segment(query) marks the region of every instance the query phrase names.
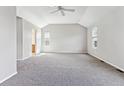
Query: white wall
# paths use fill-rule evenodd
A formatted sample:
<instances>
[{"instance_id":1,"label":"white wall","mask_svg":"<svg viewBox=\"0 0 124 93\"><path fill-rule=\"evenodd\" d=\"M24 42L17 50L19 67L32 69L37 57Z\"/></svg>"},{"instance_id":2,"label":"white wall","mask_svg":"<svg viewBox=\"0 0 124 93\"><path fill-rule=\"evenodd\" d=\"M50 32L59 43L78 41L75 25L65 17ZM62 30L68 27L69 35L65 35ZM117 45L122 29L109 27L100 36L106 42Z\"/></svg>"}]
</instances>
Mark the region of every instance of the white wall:
<instances>
[{"instance_id":1,"label":"white wall","mask_svg":"<svg viewBox=\"0 0 124 93\"><path fill-rule=\"evenodd\" d=\"M100 21L89 27L88 34L88 53L103 60L108 63L112 65L121 69L122 70L124 70L124 7L115 7L117 8L112 11L102 19ZM97 26L98 28L98 47L97 49L93 49L91 45L91 31L94 26Z\"/></svg>"},{"instance_id":2,"label":"white wall","mask_svg":"<svg viewBox=\"0 0 124 93\"><path fill-rule=\"evenodd\" d=\"M7 79L11 76L17 73L16 70L16 7L1 6L0 9L0 83L5 80Z\"/></svg>"},{"instance_id":3,"label":"white wall","mask_svg":"<svg viewBox=\"0 0 124 93\"><path fill-rule=\"evenodd\" d=\"M115 6L88 6L88 7L85 12L82 16L79 22L79 24L84 25L82 26L89 27L91 25L92 25L96 22L100 20L101 18L105 18L103 17L105 16L111 11L117 7Z\"/></svg>"},{"instance_id":4,"label":"white wall","mask_svg":"<svg viewBox=\"0 0 124 93\"><path fill-rule=\"evenodd\" d=\"M86 28L82 27L81 25L75 24L52 24L50 25L49 25L43 28L43 32L48 31L50 34L50 42L49 46L45 46L45 44L42 45L44 45L43 47L43 51L46 52L57 52L72 53L86 53L87 51L86 44L87 46L86 41L87 43L86 37L87 39L86 35L87 36Z\"/></svg>"},{"instance_id":5,"label":"white wall","mask_svg":"<svg viewBox=\"0 0 124 93\"><path fill-rule=\"evenodd\" d=\"M22 28L23 30L22 23L22 18L18 17L16 19L16 25L17 37L16 35L17 41L16 40L17 44L17 59L22 59L23 57L23 37Z\"/></svg>"},{"instance_id":6,"label":"white wall","mask_svg":"<svg viewBox=\"0 0 124 93\"><path fill-rule=\"evenodd\" d=\"M29 57L33 56L32 55L32 35L33 25L27 21L23 19L23 59Z\"/></svg>"},{"instance_id":7,"label":"white wall","mask_svg":"<svg viewBox=\"0 0 124 93\"><path fill-rule=\"evenodd\" d=\"M18 38L17 43L18 41L17 46L18 46L17 51L17 59L20 60L27 58L32 56L32 30L39 31L40 27L39 29L38 27L33 25L33 24L29 22L24 19L20 18L17 17L17 33L18 31L17 36L17 40Z\"/></svg>"}]
</instances>

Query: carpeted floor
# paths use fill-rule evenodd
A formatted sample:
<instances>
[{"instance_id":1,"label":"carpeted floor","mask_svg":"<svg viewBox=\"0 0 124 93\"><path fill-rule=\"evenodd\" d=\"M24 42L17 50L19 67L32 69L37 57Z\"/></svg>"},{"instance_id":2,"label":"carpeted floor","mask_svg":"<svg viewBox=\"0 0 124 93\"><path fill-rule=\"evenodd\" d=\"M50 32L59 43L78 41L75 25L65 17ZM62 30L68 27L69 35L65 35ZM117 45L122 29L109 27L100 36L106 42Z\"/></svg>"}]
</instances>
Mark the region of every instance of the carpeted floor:
<instances>
[{"instance_id":1,"label":"carpeted floor","mask_svg":"<svg viewBox=\"0 0 124 93\"><path fill-rule=\"evenodd\" d=\"M122 73L118 71L116 71L116 69L106 64L101 62L97 59L85 54L54 54L50 53L52 54L47 54L30 58L24 61L22 61L18 62L18 74L9 79L1 84L1 86L82 86L93 86L98 85L96 86L109 85L124 85L124 73Z\"/></svg>"}]
</instances>

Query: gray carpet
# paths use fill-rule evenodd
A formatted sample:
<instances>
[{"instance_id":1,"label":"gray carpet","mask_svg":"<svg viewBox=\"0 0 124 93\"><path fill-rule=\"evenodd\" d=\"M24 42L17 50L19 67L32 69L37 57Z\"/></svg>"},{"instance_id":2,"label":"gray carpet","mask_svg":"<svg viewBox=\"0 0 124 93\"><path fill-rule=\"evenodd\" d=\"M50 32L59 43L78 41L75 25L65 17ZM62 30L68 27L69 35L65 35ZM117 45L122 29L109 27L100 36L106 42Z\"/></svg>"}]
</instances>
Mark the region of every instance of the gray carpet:
<instances>
[{"instance_id":1,"label":"gray carpet","mask_svg":"<svg viewBox=\"0 0 124 93\"><path fill-rule=\"evenodd\" d=\"M51 54L53 53L49 54L34 57L27 59L28 60L18 62L18 74L9 79L1 84L1 86L82 86L94 86L113 85L124 85L124 73L119 72L115 70L116 69L106 64L101 62L97 59L88 55L84 54Z\"/></svg>"}]
</instances>

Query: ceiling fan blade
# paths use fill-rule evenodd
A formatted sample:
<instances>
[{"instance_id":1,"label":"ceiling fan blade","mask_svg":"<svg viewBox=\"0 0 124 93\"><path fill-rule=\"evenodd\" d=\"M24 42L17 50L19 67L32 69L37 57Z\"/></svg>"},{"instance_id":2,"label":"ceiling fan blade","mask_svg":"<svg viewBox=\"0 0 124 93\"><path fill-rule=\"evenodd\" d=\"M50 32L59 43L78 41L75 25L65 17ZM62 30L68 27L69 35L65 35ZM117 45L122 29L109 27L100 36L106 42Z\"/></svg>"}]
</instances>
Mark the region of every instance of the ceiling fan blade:
<instances>
[{"instance_id":1,"label":"ceiling fan blade","mask_svg":"<svg viewBox=\"0 0 124 93\"><path fill-rule=\"evenodd\" d=\"M52 14L57 12L61 10L58 9L57 10L50 12Z\"/></svg>"},{"instance_id":2,"label":"ceiling fan blade","mask_svg":"<svg viewBox=\"0 0 124 93\"><path fill-rule=\"evenodd\" d=\"M67 9L63 8L64 11L74 12L76 10L72 9Z\"/></svg>"},{"instance_id":3,"label":"ceiling fan blade","mask_svg":"<svg viewBox=\"0 0 124 93\"><path fill-rule=\"evenodd\" d=\"M64 17L65 15L65 14L63 10L61 10L61 13Z\"/></svg>"}]
</instances>

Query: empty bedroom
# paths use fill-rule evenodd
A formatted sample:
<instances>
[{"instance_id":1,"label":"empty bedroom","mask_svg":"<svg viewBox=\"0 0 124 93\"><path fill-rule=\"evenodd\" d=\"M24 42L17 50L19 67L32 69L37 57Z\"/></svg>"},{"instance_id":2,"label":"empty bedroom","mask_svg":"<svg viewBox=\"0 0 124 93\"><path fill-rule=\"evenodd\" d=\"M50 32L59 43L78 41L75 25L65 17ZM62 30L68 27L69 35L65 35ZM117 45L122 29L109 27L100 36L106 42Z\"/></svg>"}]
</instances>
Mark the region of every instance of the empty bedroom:
<instances>
[{"instance_id":1,"label":"empty bedroom","mask_svg":"<svg viewBox=\"0 0 124 93\"><path fill-rule=\"evenodd\" d=\"M1 40L0 49L0 61L0 86L123 86L124 84L124 41L123 43L124 37L124 7L122 6L0 6L0 42Z\"/></svg>"}]
</instances>

